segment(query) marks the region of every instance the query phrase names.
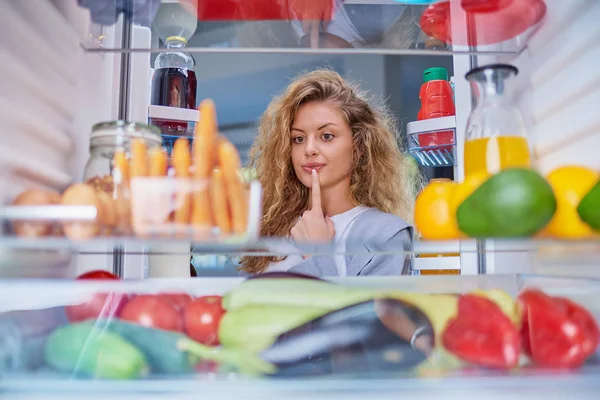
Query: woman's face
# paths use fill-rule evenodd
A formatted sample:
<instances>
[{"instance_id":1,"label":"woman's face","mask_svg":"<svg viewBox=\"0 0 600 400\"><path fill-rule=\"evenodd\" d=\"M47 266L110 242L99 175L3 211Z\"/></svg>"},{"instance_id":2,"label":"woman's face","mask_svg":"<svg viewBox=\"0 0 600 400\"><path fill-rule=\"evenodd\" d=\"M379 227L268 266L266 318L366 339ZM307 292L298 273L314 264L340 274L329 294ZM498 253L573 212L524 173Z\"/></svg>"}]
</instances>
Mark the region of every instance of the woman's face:
<instances>
[{"instance_id":1,"label":"woman's face","mask_svg":"<svg viewBox=\"0 0 600 400\"><path fill-rule=\"evenodd\" d=\"M310 188L312 183L311 170L316 169L319 175L321 187L325 189L336 186L345 181L349 186L353 160L353 142L351 129L336 106L325 102L311 102L303 105L299 108L293 122L291 130L292 156L292 163L297 177L304 185Z\"/></svg>"}]
</instances>

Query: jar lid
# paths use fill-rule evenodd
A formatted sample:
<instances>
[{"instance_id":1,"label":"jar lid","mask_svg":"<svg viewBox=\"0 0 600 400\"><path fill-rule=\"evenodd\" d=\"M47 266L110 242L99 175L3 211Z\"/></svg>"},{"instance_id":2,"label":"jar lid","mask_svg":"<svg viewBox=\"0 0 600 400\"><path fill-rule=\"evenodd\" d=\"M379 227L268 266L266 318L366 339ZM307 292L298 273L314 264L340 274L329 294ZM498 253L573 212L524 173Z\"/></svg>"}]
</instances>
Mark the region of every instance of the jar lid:
<instances>
[{"instance_id":1,"label":"jar lid","mask_svg":"<svg viewBox=\"0 0 600 400\"><path fill-rule=\"evenodd\" d=\"M160 145L162 142L161 130L155 126L134 122L128 122L122 120L102 122L93 125L90 140L102 137L122 136L127 137L141 137L150 142L155 142Z\"/></svg>"}]
</instances>

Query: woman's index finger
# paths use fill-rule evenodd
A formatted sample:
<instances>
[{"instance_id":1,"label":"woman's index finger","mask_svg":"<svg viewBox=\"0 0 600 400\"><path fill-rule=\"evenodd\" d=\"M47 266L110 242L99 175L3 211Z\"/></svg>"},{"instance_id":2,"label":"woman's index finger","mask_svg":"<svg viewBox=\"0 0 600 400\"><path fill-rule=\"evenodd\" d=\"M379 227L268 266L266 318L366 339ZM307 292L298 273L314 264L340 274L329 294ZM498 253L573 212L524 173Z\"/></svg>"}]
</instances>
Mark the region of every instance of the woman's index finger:
<instances>
[{"instance_id":1,"label":"woman's index finger","mask_svg":"<svg viewBox=\"0 0 600 400\"><path fill-rule=\"evenodd\" d=\"M311 210L318 211L322 212L321 198L320 187L320 182L319 177L317 172L314 168L311 173L312 177L312 201Z\"/></svg>"}]
</instances>

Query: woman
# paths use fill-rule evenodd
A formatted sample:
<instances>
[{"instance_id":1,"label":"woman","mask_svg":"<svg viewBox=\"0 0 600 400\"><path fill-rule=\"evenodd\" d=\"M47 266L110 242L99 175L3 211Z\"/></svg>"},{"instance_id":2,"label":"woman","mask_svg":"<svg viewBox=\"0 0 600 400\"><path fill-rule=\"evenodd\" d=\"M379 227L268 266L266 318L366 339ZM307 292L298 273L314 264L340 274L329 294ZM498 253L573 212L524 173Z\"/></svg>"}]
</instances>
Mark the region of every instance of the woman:
<instances>
[{"instance_id":1,"label":"woman","mask_svg":"<svg viewBox=\"0 0 600 400\"><path fill-rule=\"evenodd\" d=\"M291 83L282 95L272 101L261 120L258 135L251 150L252 164L263 187L263 205L262 236L288 237L293 245L286 249L275 249L290 254L283 257L243 257L241 270L253 274L270 271L288 271L320 276L332 276L385 275L407 273L405 258L401 250L411 247L412 229L409 224L412 214L413 192L410 180L410 168L405 165L406 159L399 149L395 132L386 113L372 106L361 93L335 72L328 70L317 70L300 77ZM335 255L299 256L295 245L300 243L333 243L336 249ZM376 252L389 252L378 256Z\"/></svg>"}]
</instances>

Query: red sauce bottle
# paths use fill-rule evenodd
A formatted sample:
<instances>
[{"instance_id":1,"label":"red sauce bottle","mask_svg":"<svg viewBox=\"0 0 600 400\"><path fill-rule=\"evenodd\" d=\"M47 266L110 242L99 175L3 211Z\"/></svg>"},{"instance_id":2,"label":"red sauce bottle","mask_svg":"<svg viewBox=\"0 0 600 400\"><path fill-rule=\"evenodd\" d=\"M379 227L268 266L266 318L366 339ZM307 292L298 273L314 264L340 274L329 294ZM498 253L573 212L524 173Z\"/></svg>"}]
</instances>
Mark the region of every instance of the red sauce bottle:
<instances>
[{"instance_id":1,"label":"red sauce bottle","mask_svg":"<svg viewBox=\"0 0 600 400\"><path fill-rule=\"evenodd\" d=\"M423 77L424 82L420 90L421 108L418 114L418 120L437 118L455 115L455 108L452 88L448 80L448 72L445 68L439 67L435 67L424 70ZM423 134L419 135L419 143L422 147L454 144L454 136L452 131L440 132Z\"/></svg>"}]
</instances>

